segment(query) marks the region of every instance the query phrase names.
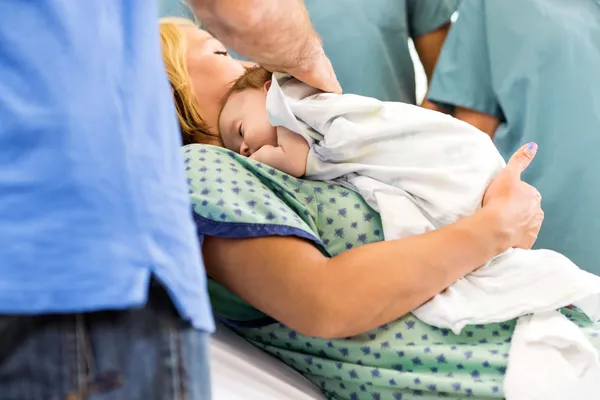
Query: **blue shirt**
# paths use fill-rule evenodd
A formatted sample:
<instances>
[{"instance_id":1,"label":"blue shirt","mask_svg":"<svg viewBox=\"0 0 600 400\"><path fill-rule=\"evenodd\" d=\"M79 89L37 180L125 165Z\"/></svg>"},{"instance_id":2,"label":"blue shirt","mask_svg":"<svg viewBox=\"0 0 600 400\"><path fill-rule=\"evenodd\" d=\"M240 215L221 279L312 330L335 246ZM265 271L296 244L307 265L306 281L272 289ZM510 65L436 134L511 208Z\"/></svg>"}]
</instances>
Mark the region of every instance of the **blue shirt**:
<instances>
[{"instance_id":1,"label":"blue shirt","mask_svg":"<svg viewBox=\"0 0 600 400\"><path fill-rule=\"evenodd\" d=\"M314 27L322 39L325 52L330 59L344 92L373 97L387 101L399 101L416 104L415 75L414 65L409 49L409 39L414 39L433 31L448 23L458 4L457 0L305 0L305 4ZM189 8L179 0L159 0L160 16L182 16L193 19Z\"/></svg>"},{"instance_id":2,"label":"blue shirt","mask_svg":"<svg viewBox=\"0 0 600 400\"><path fill-rule=\"evenodd\" d=\"M584 269L600 274L600 247L597 242L600 228L600 86L600 2L593 0L513 0L495 1L463 0L459 9L459 16L449 34L438 62L429 94L430 100L472 109L495 116L501 121L494 138L499 151L507 158L523 144L532 141L538 142L540 149L533 163L523 175L524 179L538 188L543 196L545 219L536 247L552 249L563 253Z\"/></svg>"},{"instance_id":3,"label":"blue shirt","mask_svg":"<svg viewBox=\"0 0 600 400\"><path fill-rule=\"evenodd\" d=\"M110 0L92 1L70 0L3 0L0 6L0 313L27 314L75 312L126 308L146 303L150 278L154 276L165 285L181 315L200 329L210 330L214 327L206 291L206 280L188 199L175 112L161 56L154 2L145 0Z\"/></svg>"}]
</instances>

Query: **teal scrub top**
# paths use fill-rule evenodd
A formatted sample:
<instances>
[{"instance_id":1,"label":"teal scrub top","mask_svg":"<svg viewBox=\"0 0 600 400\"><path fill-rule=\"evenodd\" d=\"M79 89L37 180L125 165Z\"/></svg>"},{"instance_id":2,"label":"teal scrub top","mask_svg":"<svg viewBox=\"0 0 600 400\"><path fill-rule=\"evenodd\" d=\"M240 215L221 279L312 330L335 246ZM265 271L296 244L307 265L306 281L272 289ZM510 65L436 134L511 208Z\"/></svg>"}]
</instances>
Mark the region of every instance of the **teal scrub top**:
<instances>
[{"instance_id":1,"label":"teal scrub top","mask_svg":"<svg viewBox=\"0 0 600 400\"><path fill-rule=\"evenodd\" d=\"M344 92L373 97L386 101L398 101L415 104L416 98L414 65L410 54L408 40L417 38L433 31L448 23L458 4L458 0L367 0L305 0L311 20L322 40L325 51L331 61Z\"/></svg>"},{"instance_id":2,"label":"teal scrub top","mask_svg":"<svg viewBox=\"0 0 600 400\"><path fill-rule=\"evenodd\" d=\"M458 0L328 0L304 0L313 25L322 39L325 51L332 63L344 92L373 97L387 101L400 101L415 104L416 98L414 65L409 50L408 38L413 39L436 30L448 22L458 6ZM159 0L161 16L180 16L189 11L180 0Z\"/></svg>"},{"instance_id":3,"label":"teal scrub top","mask_svg":"<svg viewBox=\"0 0 600 400\"><path fill-rule=\"evenodd\" d=\"M563 253L584 269L600 275L600 243L597 235L600 230L600 90L600 2L596 0L514 0L494 1L462 0L459 15L448 36L435 71L428 99L442 104L465 107L495 116L501 121L494 138L497 147L506 159L523 144L534 140L541 147L533 163L523 175L525 180L539 189L543 197L545 221L535 248L548 248Z\"/></svg>"}]
</instances>

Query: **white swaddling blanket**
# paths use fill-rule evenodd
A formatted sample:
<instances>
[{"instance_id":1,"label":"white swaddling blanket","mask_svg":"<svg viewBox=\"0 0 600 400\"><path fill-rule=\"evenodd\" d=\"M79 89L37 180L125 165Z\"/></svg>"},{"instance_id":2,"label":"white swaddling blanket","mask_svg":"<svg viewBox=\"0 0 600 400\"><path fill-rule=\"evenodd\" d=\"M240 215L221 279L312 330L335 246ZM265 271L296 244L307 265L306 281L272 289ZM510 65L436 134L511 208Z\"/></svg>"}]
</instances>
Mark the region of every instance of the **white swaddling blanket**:
<instances>
[{"instance_id":1,"label":"white swaddling blanket","mask_svg":"<svg viewBox=\"0 0 600 400\"><path fill-rule=\"evenodd\" d=\"M302 135L311 144L305 178L317 180L333 180L358 192L381 215L385 239L390 240L426 232L473 214L480 206L483 194L492 179L505 163L488 136L470 125L446 115L408 104L387 102L355 95L324 94L284 75L275 74L267 96L267 111L272 125L285 127ZM510 250L455 283L449 288L413 312L421 320L433 326L451 329L458 334L465 325L502 322L520 317L513 338L505 381L505 392L509 400L553 398L576 387L582 396L597 397L600 392L600 363L598 353L573 323L556 311L560 306L577 305L594 321L600 321L600 278L580 269L564 256L550 250ZM545 382L543 386L531 382Z\"/></svg>"}]
</instances>

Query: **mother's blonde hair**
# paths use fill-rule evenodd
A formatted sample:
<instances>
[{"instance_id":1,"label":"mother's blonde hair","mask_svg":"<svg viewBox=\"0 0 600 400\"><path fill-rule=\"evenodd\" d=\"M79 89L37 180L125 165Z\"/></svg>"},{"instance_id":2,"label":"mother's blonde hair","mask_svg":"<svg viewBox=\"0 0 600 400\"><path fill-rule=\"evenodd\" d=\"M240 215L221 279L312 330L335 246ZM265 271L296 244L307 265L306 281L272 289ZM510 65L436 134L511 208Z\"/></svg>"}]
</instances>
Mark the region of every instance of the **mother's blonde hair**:
<instances>
[{"instance_id":1,"label":"mother's blonde hair","mask_svg":"<svg viewBox=\"0 0 600 400\"><path fill-rule=\"evenodd\" d=\"M187 58L188 46L185 34L182 32L182 28L197 28L194 22L183 18L162 18L159 22L162 55L172 90L181 132L183 144L199 143L223 146L219 135L210 131L210 127L200 115L197 102L187 68Z\"/></svg>"}]
</instances>

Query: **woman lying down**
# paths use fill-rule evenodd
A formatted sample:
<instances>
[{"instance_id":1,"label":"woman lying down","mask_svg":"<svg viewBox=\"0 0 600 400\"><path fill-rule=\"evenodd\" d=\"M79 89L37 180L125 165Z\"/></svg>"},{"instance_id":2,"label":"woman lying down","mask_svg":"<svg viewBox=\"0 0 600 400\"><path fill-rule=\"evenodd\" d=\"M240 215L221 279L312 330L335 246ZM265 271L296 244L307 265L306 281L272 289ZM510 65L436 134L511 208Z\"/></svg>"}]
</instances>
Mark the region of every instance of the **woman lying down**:
<instances>
[{"instance_id":1,"label":"woman lying down","mask_svg":"<svg viewBox=\"0 0 600 400\"><path fill-rule=\"evenodd\" d=\"M381 214L384 238L390 240L420 234L454 222L473 213L480 208L485 190L494 176L506 165L488 136L468 124L443 114L402 103L383 102L363 96L322 93L294 79L256 67L248 69L225 97L219 120L219 130L224 147L291 175L313 180L334 181L359 193L373 209ZM594 321L600 321L600 278L581 270L561 254L547 250L511 249L490 261L414 311L415 316L431 326L449 329L458 334L467 326L501 322L520 317L513 338L504 385L505 393L508 399L551 398L530 382L539 381L550 394L571 384L588 394L593 398L600 389L600 365L597 352L576 325L556 310L573 304ZM528 149L535 152L536 144L528 144Z\"/></svg>"},{"instance_id":2,"label":"woman lying down","mask_svg":"<svg viewBox=\"0 0 600 400\"><path fill-rule=\"evenodd\" d=\"M217 131L221 100L244 71L244 64L228 56L225 48L219 41L187 20L163 19L160 23L163 57L173 93L181 130L188 185L209 282L209 287L214 313L247 340L301 372L330 399L371 400L377 399L430 400L446 398L505 399L504 382L506 371L520 366L508 360L517 320L467 326L457 335L449 329L432 327L418 319L410 312L499 254L511 248L531 248L542 219L538 192L519 179L535 155L524 148L516 152L504 169L497 174L486 191L481 208L473 214L431 232L384 242L381 218L358 193L337 183L297 178L224 148ZM525 384L544 398L586 399L590 392L571 390L546 395L554 387L541 380L556 381L541 367L537 378ZM573 322L595 347L600 350L600 324L593 323L580 310L561 308L560 312ZM580 380L581 374L571 374L571 382ZM559 352L550 358L549 364L563 355Z\"/></svg>"}]
</instances>

